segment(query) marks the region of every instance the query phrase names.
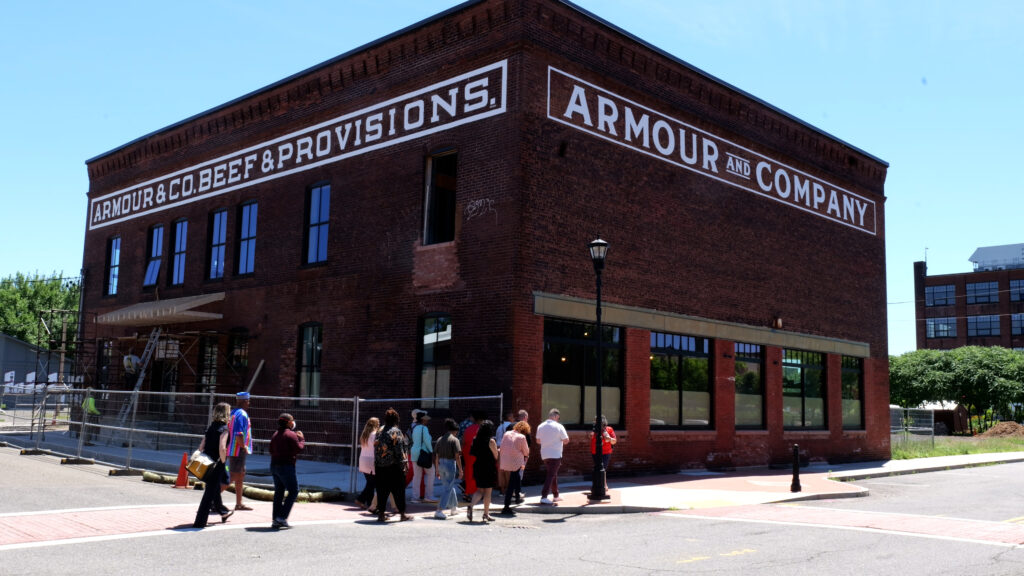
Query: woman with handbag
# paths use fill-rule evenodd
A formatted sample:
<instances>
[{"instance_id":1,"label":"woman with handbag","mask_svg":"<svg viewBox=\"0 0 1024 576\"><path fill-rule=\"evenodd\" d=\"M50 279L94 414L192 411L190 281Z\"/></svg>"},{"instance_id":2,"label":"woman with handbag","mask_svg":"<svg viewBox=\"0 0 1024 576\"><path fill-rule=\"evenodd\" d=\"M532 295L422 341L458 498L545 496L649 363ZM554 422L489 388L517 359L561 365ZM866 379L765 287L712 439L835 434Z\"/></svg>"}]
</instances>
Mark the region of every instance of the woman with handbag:
<instances>
[{"instance_id":1,"label":"woman with handbag","mask_svg":"<svg viewBox=\"0 0 1024 576\"><path fill-rule=\"evenodd\" d=\"M385 412L383 429L377 434L374 445L377 500L377 522L386 522L385 506L390 495L400 515L400 521L412 520L411 516L406 516L405 487L405 476L408 463L405 449L407 441L406 437L399 427L399 415L392 407Z\"/></svg>"},{"instance_id":2,"label":"woman with handbag","mask_svg":"<svg viewBox=\"0 0 1024 576\"><path fill-rule=\"evenodd\" d=\"M379 418L371 417L367 421L360 436L359 470L365 477L365 486L355 500L356 504L361 508L365 509L371 506L375 493L374 452L374 441L380 426Z\"/></svg>"},{"instance_id":3,"label":"woman with handbag","mask_svg":"<svg viewBox=\"0 0 1024 576\"><path fill-rule=\"evenodd\" d=\"M234 512L225 507L221 498L222 485L228 484L226 464L228 450L227 445L230 434L228 426L231 410L231 406L226 403L219 403L214 407L212 420L200 444L199 449L215 462L209 467L202 479L205 485L204 492L192 527L199 528L206 528L210 512L219 513L223 524Z\"/></svg>"},{"instance_id":4,"label":"woman with handbag","mask_svg":"<svg viewBox=\"0 0 1024 576\"><path fill-rule=\"evenodd\" d=\"M432 442L427 425L430 420L429 414L422 410L417 413L417 420L412 432L412 440L411 455L413 463L412 498L412 503L438 503L433 497L434 487L434 475L430 470L433 464Z\"/></svg>"}]
</instances>

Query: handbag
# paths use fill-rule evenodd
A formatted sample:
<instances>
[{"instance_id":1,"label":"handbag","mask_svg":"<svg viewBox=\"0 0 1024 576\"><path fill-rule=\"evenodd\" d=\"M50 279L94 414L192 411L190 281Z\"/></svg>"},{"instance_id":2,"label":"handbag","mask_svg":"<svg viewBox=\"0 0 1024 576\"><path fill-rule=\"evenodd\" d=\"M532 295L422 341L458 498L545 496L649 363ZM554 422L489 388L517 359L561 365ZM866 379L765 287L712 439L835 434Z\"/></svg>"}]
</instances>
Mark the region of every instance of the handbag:
<instances>
[{"instance_id":1,"label":"handbag","mask_svg":"<svg viewBox=\"0 0 1024 576\"><path fill-rule=\"evenodd\" d=\"M430 469L433 464L433 453L429 451L422 447L417 458L416 464L421 468L426 469Z\"/></svg>"},{"instance_id":2,"label":"handbag","mask_svg":"<svg viewBox=\"0 0 1024 576\"><path fill-rule=\"evenodd\" d=\"M199 479L202 480L209 468L214 465L214 461L204 453L198 450L195 450L189 459L186 466L187 470Z\"/></svg>"}]
</instances>

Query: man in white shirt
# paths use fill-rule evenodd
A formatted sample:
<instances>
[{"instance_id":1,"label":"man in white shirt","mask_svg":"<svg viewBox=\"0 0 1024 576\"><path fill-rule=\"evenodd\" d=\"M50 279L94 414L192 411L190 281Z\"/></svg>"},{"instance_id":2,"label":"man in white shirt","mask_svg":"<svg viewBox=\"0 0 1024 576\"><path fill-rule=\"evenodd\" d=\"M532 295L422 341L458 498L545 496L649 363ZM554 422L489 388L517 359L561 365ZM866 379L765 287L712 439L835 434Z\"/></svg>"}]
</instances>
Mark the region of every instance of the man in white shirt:
<instances>
[{"instance_id":1,"label":"man in white shirt","mask_svg":"<svg viewBox=\"0 0 1024 576\"><path fill-rule=\"evenodd\" d=\"M546 466L546 476L541 495L541 504L550 505L561 500L558 489L557 476L562 458L563 446L569 442L569 437L565 428L559 423L560 413L557 408L552 408L549 412L549 418L538 427L536 433L536 441L540 446L541 456ZM553 496L553 500L548 498L549 493Z\"/></svg>"}]
</instances>

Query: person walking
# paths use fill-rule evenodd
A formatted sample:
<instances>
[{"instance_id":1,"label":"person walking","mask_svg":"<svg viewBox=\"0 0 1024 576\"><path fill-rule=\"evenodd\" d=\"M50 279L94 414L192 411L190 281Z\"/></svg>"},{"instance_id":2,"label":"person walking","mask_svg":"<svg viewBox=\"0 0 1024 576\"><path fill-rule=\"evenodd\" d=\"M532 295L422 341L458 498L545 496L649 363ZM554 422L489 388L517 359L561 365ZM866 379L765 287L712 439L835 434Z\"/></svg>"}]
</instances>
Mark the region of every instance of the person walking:
<instances>
[{"instance_id":1,"label":"person walking","mask_svg":"<svg viewBox=\"0 0 1024 576\"><path fill-rule=\"evenodd\" d=\"M524 500L522 490L522 483L525 471L525 467L520 470L520 487L518 492L514 496L517 504L522 504ZM529 415L526 409L521 409L517 412L516 421L519 422L528 422ZM533 446L532 436L528 432L526 435L527 446L532 450Z\"/></svg>"},{"instance_id":2,"label":"person walking","mask_svg":"<svg viewBox=\"0 0 1024 576\"><path fill-rule=\"evenodd\" d=\"M390 495L392 497L400 515L400 521L412 520L411 516L406 516L405 487L405 479L408 462L406 449L407 443L406 435L400 430L400 417L392 407L385 412L383 429L377 434L374 445L377 500L377 522L386 522L386 504Z\"/></svg>"},{"instance_id":3,"label":"person walking","mask_svg":"<svg viewBox=\"0 0 1024 576\"><path fill-rule=\"evenodd\" d=\"M236 393L236 407L231 415L230 424L231 435L229 445L229 456L228 467L231 481L234 485L236 501L235 510L251 511L253 509L243 503L244 481L246 473L246 464L247 456L252 453L252 446L251 423L247 411L250 405L250 394L246 391Z\"/></svg>"},{"instance_id":4,"label":"person walking","mask_svg":"<svg viewBox=\"0 0 1024 576\"><path fill-rule=\"evenodd\" d=\"M412 498L412 503L437 503L438 501L433 498L435 473L419 465L419 458L422 452L433 453L432 442L428 427L430 416L425 410L420 410L417 414L417 419L411 433L412 438L411 459L413 467ZM431 461L435 460L432 455Z\"/></svg>"},{"instance_id":5,"label":"person walking","mask_svg":"<svg viewBox=\"0 0 1024 576\"><path fill-rule=\"evenodd\" d=\"M497 482L497 464L498 451L494 437L495 426L492 421L484 419L479 425L479 429L474 437L470 452L475 458L473 473L476 489L467 510L468 521L473 522L473 509L475 504L482 499L484 508L482 521L494 521L490 514L491 496L492 490Z\"/></svg>"},{"instance_id":6,"label":"person walking","mask_svg":"<svg viewBox=\"0 0 1024 576\"><path fill-rule=\"evenodd\" d=\"M497 427L495 435L496 443L500 453L504 436L507 431L511 430L516 421L516 415L514 411L510 410L505 413L505 420ZM499 464L498 477L498 491L503 494L507 488L508 482L508 471L501 469Z\"/></svg>"},{"instance_id":7,"label":"person walking","mask_svg":"<svg viewBox=\"0 0 1024 576\"><path fill-rule=\"evenodd\" d=\"M228 424L231 407L226 403L219 403L214 408L212 420L205 433L198 449L208 456L215 463L208 467L202 479L204 483L204 492L192 527L199 528L206 528L211 511L220 514L223 524L234 512L225 507L221 498L221 485L227 481L225 466L227 460L229 431Z\"/></svg>"},{"instance_id":8,"label":"person walking","mask_svg":"<svg viewBox=\"0 0 1024 576\"><path fill-rule=\"evenodd\" d=\"M434 465L437 477L442 483L441 491L434 517L438 519L446 519L445 510L447 510L449 516L456 516L458 509L458 497L456 486L463 477L463 469L461 459L461 445L457 436L459 425L451 418L446 418L445 423L446 433L438 439L434 446Z\"/></svg>"},{"instance_id":9,"label":"person walking","mask_svg":"<svg viewBox=\"0 0 1024 576\"><path fill-rule=\"evenodd\" d=\"M467 502L476 491L476 485L474 477L474 472L475 456L470 452L476 435L479 431L480 423L483 419L483 415L479 412L475 411L471 413L469 418L471 422L469 426L462 430L461 444L463 452L465 491L465 497Z\"/></svg>"},{"instance_id":10,"label":"person walking","mask_svg":"<svg viewBox=\"0 0 1024 576\"><path fill-rule=\"evenodd\" d=\"M271 458L271 471L274 483L274 494L272 510L272 529L287 529L291 527L287 520L298 494L298 485L296 471L297 456L304 450L305 446L303 432L295 430L296 424L294 417L287 413L282 413L278 419L278 430L272 435L269 445L269 450Z\"/></svg>"},{"instance_id":11,"label":"person walking","mask_svg":"<svg viewBox=\"0 0 1024 576\"><path fill-rule=\"evenodd\" d=\"M378 418L372 417L367 420L360 437L359 471L364 475L365 482L364 487L354 501L360 508L365 509L371 506L375 495L374 450L374 442L380 427L380 422Z\"/></svg>"},{"instance_id":12,"label":"person walking","mask_svg":"<svg viewBox=\"0 0 1024 576\"><path fill-rule=\"evenodd\" d=\"M528 423L524 421L515 423L513 428L505 433L500 451L500 470L506 473L509 480L504 493L504 506L500 514L507 515L514 515L515 513L510 506L519 490L521 481L520 472L524 469L529 456L530 450L526 439L531 431Z\"/></svg>"},{"instance_id":13,"label":"person walking","mask_svg":"<svg viewBox=\"0 0 1024 576\"><path fill-rule=\"evenodd\" d=\"M540 446L541 455L546 469L546 477L541 493L540 504L551 505L555 502L561 501L558 488L557 476L561 463L564 446L569 443L569 437L565 428L560 423L560 411L556 408L552 408L549 412L549 418L538 427L535 440ZM553 495L553 500L548 498L549 494Z\"/></svg>"},{"instance_id":14,"label":"person walking","mask_svg":"<svg viewBox=\"0 0 1024 576\"><path fill-rule=\"evenodd\" d=\"M608 424L607 419L604 415L600 415L600 419L603 432L602 453L599 457L596 452L596 444L595 435L592 429L588 434L590 442L590 449L594 463L595 469L597 469L598 461L600 457L603 465L603 469L607 472L612 452L612 446L618 442L614 430ZM605 492L607 493L608 489L607 482L607 473L605 474ZM597 418L594 419L596 424Z\"/></svg>"}]
</instances>

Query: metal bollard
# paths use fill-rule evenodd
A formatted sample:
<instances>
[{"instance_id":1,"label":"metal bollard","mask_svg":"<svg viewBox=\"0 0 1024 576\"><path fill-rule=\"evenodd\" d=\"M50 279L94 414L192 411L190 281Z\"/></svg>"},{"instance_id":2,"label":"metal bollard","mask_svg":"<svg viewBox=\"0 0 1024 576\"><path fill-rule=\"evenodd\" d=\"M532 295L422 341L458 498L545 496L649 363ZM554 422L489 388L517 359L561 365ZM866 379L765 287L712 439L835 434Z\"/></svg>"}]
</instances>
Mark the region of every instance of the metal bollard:
<instances>
[{"instance_id":1,"label":"metal bollard","mask_svg":"<svg viewBox=\"0 0 1024 576\"><path fill-rule=\"evenodd\" d=\"M799 477L799 448L797 444L793 444L793 476L791 486L791 492L800 492L802 490Z\"/></svg>"}]
</instances>

